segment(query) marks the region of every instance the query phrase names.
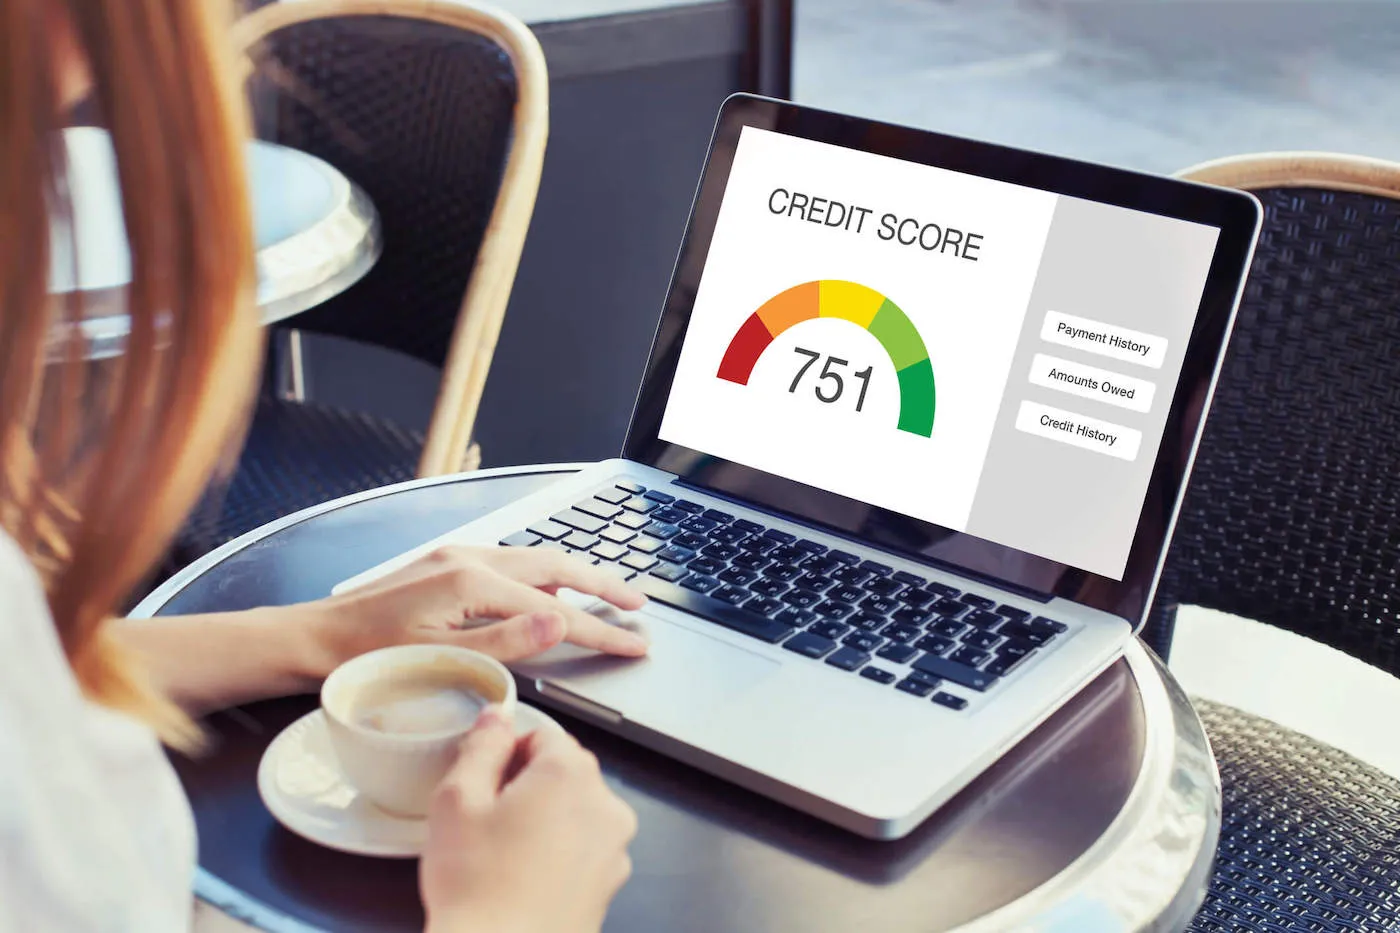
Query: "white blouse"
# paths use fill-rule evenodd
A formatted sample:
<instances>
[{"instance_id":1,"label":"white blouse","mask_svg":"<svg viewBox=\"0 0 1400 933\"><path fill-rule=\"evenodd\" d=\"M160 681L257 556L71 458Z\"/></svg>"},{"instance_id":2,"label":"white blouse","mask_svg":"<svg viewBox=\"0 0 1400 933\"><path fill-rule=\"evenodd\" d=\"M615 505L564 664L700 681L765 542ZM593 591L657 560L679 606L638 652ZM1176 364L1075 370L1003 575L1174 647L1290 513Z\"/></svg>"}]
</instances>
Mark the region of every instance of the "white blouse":
<instances>
[{"instance_id":1,"label":"white blouse","mask_svg":"<svg viewBox=\"0 0 1400 933\"><path fill-rule=\"evenodd\" d=\"M195 845L194 818L177 778L152 731L130 718L86 701L66 661L36 573L13 540L0 531L0 930L4 933L165 933L190 929Z\"/></svg>"}]
</instances>

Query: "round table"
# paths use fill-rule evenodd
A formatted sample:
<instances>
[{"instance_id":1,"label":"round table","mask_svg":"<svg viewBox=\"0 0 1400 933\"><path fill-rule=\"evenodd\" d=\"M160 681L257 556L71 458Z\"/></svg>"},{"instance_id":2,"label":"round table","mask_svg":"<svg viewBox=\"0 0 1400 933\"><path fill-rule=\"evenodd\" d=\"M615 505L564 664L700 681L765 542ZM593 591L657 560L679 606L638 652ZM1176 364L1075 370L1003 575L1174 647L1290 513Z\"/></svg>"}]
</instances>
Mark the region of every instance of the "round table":
<instances>
[{"instance_id":1,"label":"round table","mask_svg":"<svg viewBox=\"0 0 1400 933\"><path fill-rule=\"evenodd\" d=\"M554 716L599 756L610 782L637 811L642 829L631 850L636 871L613 905L605 929L617 933L727 933L733 931L1031 931L1090 933L1183 929L1205 896L1220 825L1220 783L1202 726L1181 689L1151 654L1134 640L1124 657L911 835L895 842L866 841L556 712ZM242 921L267 931L422 930L414 862L360 858L320 848L279 827L259 800L254 775L262 752L277 732L315 706L314 696L252 704L211 718L214 749L201 759L175 761L195 812L201 842L196 894ZM133 616L233 610L320 598L341 580L579 468L578 463L482 471L415 481L351 496L289 516L223 546L168 580L137 607Z\"/></svg>"},{"instance_id":2,"label":"round table","mask_svg":"<svg viewBox=\"0 0 1400 933\"><path fill-rule=\"evenodd\" d=\"M247 159L257 253L257 300L263 324L270 324L312 308L353 285L372 267L382 251L378 218L367 196L332 166L304 152L256 140L248 145ZM50 293L83 293L84 327L91 358L107 358L120 354L129 326L125 311L126 291L131 272L114 151L109 133L94 127L70 127L63 131L68 158L70 195L76 227L71 238L56 228L51 232Z\"/></svg>"}]
</instances>

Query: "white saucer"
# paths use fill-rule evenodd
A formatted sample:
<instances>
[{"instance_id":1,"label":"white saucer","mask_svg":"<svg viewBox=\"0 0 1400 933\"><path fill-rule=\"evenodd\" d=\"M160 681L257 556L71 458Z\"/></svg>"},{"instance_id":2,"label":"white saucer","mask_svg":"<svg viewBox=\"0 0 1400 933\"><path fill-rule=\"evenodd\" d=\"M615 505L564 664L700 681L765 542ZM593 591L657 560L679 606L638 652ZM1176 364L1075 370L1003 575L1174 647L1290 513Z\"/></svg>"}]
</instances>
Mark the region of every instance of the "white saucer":
<instances>
[{"instance_id":1,"label":"white saucer","mask_svg":"<svg viewBox=\"0 0 1400 933\"><path fill-rule=\"evenodd\" d=\"M318 709L291 724L273 740L262 757L257 775L259 794L273 816L289 830L313 842L337 850L360 855L395 858L418 857L426 837L425 820L406 819L387 814L356 793L344 777L331 745L322 710ZM543 712L519 703L514 719L517 734L524 735L543 727L562 728Z\"/></svg>"}]
</instances>

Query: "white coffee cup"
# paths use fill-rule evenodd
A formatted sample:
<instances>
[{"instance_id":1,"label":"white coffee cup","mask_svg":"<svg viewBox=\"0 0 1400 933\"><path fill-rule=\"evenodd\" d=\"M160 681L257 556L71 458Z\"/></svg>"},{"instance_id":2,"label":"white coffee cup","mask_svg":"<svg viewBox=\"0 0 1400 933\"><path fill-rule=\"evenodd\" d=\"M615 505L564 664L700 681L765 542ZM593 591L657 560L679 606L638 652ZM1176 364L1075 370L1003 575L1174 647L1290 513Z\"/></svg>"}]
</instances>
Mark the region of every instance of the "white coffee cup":
<instances>
[{"instance_id":1,"label":"white coffee cup","mask_svg":"<svg viewBox=\"0 0 1400 933\"><path fill-rule=\"evenodd\" d=\"M371 697L389 697L422 684L454 684L513 714L517 700L516 684L508 670L493 658L470 649L439 645L405 645L376 650L359 656L337 667L322 684L321 703L332 745L347 779L359 792L383 810L405 817L422 817L427 811L434 791L456 759L461 741L474 723L475 716L434 731L394 731L365 725L365 705Z\"/></svg>"}]
</instances>

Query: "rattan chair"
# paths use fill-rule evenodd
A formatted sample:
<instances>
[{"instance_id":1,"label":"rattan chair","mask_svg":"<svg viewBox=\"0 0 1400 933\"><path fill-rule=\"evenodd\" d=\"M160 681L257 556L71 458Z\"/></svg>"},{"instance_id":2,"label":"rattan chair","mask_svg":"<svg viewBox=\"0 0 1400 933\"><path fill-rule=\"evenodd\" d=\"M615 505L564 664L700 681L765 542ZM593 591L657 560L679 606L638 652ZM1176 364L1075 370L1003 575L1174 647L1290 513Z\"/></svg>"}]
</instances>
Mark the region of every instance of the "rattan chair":
<instances>
[{"instance_id":1,"label":"rattan chair","mask_svg":"<svg viewBox=\"0 0 1400 933\"><path fill-rule=\"evenodd\" d=\"M342 410L288 393L266 392L260 399L238 467L195 513L176 551L181 562L272 519L339 496L401 480L476 468L480 460L471 433L538 190L547 130L547 80L543 55L530 30L513 18L457 0L305 0L262 6L239 22L234 39L248 52L249 89L259 136L313 154L337 168L366 192L379 214L383 254L373 269L346 292L286 323L300 331L328 334L408 354L443 370L426 436L364 412Z\"/></svg>"},{"instance_id":2,"label":"rattan chair","mask_svg":"<svg viewBox=\"0 0 1400 933\"><path fill-rule=\"evenodd\" d=\"M1191 179L1251 190L1265 205L1264 227L1144 638L1167 657L1179 604L1217 609L1297 633L1396 675L1400 673L1400 164L1308 153L1218 160L1180 173ZM1217 703L1198 703L1220 767L1224 793L1223 825L1215 875L1193 931L1370 931L1389 933L1400 929L1400 781L1343 752L1263 718ZM1347 683L1299 681L1296 689L1320 695L1347 689Z\"/></svg>"}]
</instances>

